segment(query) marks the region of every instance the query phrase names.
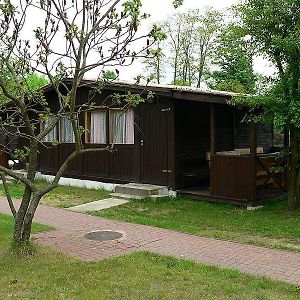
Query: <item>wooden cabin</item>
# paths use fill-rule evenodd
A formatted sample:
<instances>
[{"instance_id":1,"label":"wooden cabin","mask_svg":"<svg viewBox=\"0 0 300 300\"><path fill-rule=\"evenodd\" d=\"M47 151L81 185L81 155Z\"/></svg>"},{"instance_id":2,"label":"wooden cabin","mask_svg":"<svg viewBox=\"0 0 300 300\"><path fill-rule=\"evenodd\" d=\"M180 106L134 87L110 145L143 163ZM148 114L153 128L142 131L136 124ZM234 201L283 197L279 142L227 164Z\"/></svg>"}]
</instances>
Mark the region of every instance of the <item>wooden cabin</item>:
<instances>
[{"instance_id":1,"label":"wooden cabin","mask_svg":"<svg viewBox=\"0 0 300 300\"><path fill-rule=\"evenodd\" d=\"M116 151L112 153L107 152L89 153L75 160L63 176L68 177L115 183L126 183L133 182L166 186L182 195L188 195L194 198L248 205L257 205L263 198L280 195L284 192L284 174L274 174L272 168L276 163L276 150L273 146L273 128L269 125L252 126L242 121L247 111L246 107L234 107L228 104L233 94L227 92L205 91L196 88L154 85L146 86L123 83L113 83L105 86L101 94L96 94L93 101L100 105L107 96L113 93L124 93L128 91L142 94L145 90L154 92L155 97L150 103L146 101L124 113L116 106L103 110L87 112L80 116L80 123L90 130L85 136L83 141L86 147L100 147L115 142ZM43 174L54 174L67 157L74 149L74 139L70 131L70 124L65 120L61 120L59 127L48 136L47 147L41 147L39 169ZM83 104L95 82L86 80L78 92L78 104ZM46 98L54 112L57 106L57 96L50 86L45 91ZM52 146L51 139L60 139L60 145ZM115 122L122 112L124 117L119 125ZM119 136L114 140L115 135Z\"/></svg>"}]
</instances>

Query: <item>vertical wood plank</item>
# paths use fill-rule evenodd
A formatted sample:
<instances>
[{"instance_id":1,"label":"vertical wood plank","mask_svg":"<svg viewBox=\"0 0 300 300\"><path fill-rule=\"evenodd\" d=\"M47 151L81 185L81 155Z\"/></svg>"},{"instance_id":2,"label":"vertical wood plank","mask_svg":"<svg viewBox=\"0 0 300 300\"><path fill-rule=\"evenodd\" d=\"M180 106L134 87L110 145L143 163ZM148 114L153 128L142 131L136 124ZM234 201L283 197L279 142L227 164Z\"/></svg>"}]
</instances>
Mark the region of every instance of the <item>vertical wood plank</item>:
<instances>
[{"instance_id":1,"label":"vertical wood plank","mask_svg":"<svg viewBox=\"0 0 300 300\"><path fill-rule=\"evenodd\" d=\"M256 170L256 166L257 146L257 129L255 124L253 123L251 123L250 128L250 152L251 168L251 172L252 176L251 177L252 185L251 183L252 188L251 192L251 196L249 200L252 201L253 206L257 205L256 185L256 174L257 174Z\"/></svg>"},{"instance_id":2,"label":"vertical wood plank","mask_svg":"<svg viewBox=\"0 0 300 300\"><path fill-rule=\"evenodd\" d=\"M215 105L216 104L212 103L210 105L210 149L211 155L214 155L216 151L216 120Z\"/></svg>"}]
</instances>

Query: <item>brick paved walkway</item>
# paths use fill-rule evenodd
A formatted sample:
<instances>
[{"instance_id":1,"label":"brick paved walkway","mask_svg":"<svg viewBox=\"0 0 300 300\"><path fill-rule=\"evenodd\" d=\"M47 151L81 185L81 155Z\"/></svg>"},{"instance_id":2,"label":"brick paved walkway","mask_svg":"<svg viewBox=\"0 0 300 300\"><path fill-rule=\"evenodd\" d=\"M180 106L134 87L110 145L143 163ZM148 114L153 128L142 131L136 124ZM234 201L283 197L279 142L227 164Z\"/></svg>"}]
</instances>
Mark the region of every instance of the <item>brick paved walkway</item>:
<instances>
[{"instance_id":1,"label":"brick paved walkway","mask_svg":"<svg viewBox=\"0 0 300 300\"><path fill-rule=\"evenodd\" d=\"M178 258L190 259L202 263L214 265L221 267L236 269L249 274L264 276L294 284L300 285L300 253L295 253L219 240L195 236L164 229L110 220L61 209L48 207L40 205L34 221L56 227L57 231L41 233L35 235L39 244L52 247L59 251L79 259L90 261L94 261L136 251L151 251L156 253L174 256ZM101 242L86 240L83 236L88 232L98 230L114 230L125 234L122 239L117 241ZM0 197L0 213L10 214L6 200Z\"/></svg>"}]
</instances>

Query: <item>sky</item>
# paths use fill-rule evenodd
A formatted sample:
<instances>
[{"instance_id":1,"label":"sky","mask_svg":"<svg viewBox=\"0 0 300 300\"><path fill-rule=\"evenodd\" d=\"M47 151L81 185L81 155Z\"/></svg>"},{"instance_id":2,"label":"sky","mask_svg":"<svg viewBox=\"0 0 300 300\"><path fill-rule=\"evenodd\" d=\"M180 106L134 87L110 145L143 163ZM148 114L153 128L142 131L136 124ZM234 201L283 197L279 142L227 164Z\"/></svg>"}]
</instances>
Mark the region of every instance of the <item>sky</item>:
<instances>
[{"instance_id":1,"label":"sky","mask_svg":"<svg viewBox=\"0 0 300 300\"><path fill-rule=\"evenodd\" d=\"M232 5L236 4L240 1L234 0L185 0L184 5L180 7L180 9L175 10L172 4L172 0L142 0L143 10L152 16L142 25L141 30L147 32L147 29L151 28L151 24L165 20L169 16L177 11L184 12L190 9L195 9L204 10L206 6L211 6L219 10L226 12L226 9ZM254 60L254 71L263 75L270 76L274 74L274 69L269 62L265 59L261 57L256 57ZM144 66L140 63L136 63L130 67L125 68L120 70L120 80L129 80L138 75L144 73Z\"/></svg>"},{"instance_id":2,"label":"sky","mask_svg":"<svg viewBox=\"0 0 300 300\"><path fill-rule=\"evenodd\" d=\"M184 0L184 5L179 8L180 9L175 10L172 4L172 0L142 0L143 8L142 7L143 12L148 13L152 16L148 19L143 21L141 26L139 29L139 35L147 34L154 23L163 21L177 11L181 12L185 12L191 9L198 9L203 12L207 6L211 6L217 9L225 12L232 5L238 3L238 0ZM137 76L144 73L144 66L140 60L128 67L117 67L120 72L119 79L122 80L132 81ZM33 31L37 26L41 26L41 21L44 21L43 15L38 14L36 11L30 11L29 21L26 25L25 33L27 38L30 39L27 35L29 36L34 34ZM270 67L270 63L261 57L259 57L254 60L254 71L269 76L274 73L274 68ZM57 38L58 40L56 44L58 48L63 47L63 34L61 31ZM97 77L99 71L88 74L89 79ZM171 70L166 71L171 74L166 74L166 81L170 78L172 78ZM146 44L144 40L142 45ZM140 48L138 44L136 49Z\"/></svg>"}]
</instances>

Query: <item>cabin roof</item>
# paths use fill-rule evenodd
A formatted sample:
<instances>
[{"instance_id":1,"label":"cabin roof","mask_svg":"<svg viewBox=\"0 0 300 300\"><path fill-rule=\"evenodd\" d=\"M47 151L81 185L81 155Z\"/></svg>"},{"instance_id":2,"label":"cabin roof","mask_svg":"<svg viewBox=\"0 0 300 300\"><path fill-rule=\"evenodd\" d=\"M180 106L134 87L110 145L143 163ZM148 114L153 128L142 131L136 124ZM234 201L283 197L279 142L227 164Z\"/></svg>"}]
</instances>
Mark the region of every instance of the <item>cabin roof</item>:
<instances>
[{"instance_id":1,"label":"cabin roof","mask_svg":"<svg viewBox=\"0 0 300 300\"><path fill-rule=\"evenodd\" d=\"M199 88L187 86L167 85L157 84L151 83L147 84L143 84L134 82L124 81L107 81L103 88L109 90L120 91L120 92L129 90L133 92L140 92L144 90L151 91L159 96L181 100L187 100L203 102L208 102L226 104L232 97L240 95L239 94L225 91L219 91L208 89ZM81 83L80 87L90 87L95 86L97 80L85 79ZM48 85L43 88L44 92L48 92L54 89L53 88L52 85ZM72 82L73 78L66 78L63 82L67 84Z\"/></svg>"}]
</instances>

